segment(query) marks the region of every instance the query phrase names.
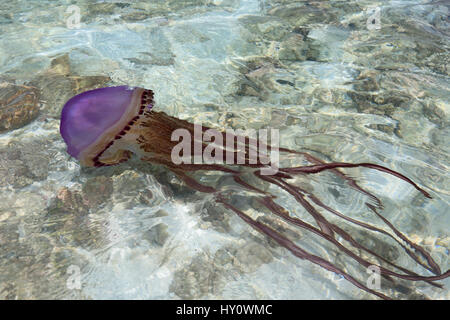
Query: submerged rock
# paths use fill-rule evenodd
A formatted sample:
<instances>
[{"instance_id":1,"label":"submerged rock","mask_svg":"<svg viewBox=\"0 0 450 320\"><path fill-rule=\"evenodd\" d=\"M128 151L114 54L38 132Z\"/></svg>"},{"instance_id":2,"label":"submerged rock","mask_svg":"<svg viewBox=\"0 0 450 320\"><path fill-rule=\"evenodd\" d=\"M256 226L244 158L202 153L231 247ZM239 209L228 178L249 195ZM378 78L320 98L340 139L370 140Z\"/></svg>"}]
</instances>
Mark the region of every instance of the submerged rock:
<instances>
[{"instance_id":1,"label":"submerged rock","mask_svg":"<svg viewBox=\"0 0 450 320\"><path fill-rule=\"evenodd\" d=\"M163 246L169 237L169 234L167 230L168 228L167 224L163 223L160 223L154 226L144 233L142 237L147 240L152 244L154 244L158 246Z\"/></svg>"},{"instance_id":2,"label":"submerged rock","mask_svg":"<svg viewBox=\"0 0 450 320\"><path fill-rule=\"evenodd\" d=\"M32 86L18 85L6 82L0 83L0 132L8 131L22 127L36 118L39 112L40 105L39 100L40 96L38 88Z\"/></svg>"},{"instance_id":3,"label":"submerged rock","mask_svg":"<svg viewBox=\"0 0 450 320\"><path fill-rule=\"evenodd\" d=\"M113 192L113 180L109 177L102 176L99 176L88 179L82 188L83 197L90 208L97 208L106 203L110 199Z\"/></svg>"},{"instance_id":4,"label":"submerged rock","mask_svg":"<svg viewBox=\"0 0 450 320\"><path fill-rule=\"evenodd\" d=\"M174 293L179 297L183 299L198 299L208 294L212 294L219 290L221 276L221 269L216 267L212 262L210 257L205 254L200 254L192 259L190 264L176 271L172 282L170 286L170 291Z\"/></svg>"},{"instance_id":5,"label":"submerged rock","mask_svg":"<svg viewBox=\"0 0 450 320\"><path fill-rule=\"evenodd\" d=\"M47 178L49 170L49 163L51 156L48 152L48 150L50 143L36 140L27 143L17 142L11 142L5 149L0 149L0 187L5 186L12 186L15 188L21 188L30 184L36 181L41 181Z\"/></svg>"},{"instance_id":6,"label":"submerged rock","mask_svg":"<svg viewBox=\"0 0 450 320\"><path fill-rule=\"evenodd\" d=\"M50 215L57 214L63 214L84 215L88 214L89 208L83 198L82 194L78 191L74 191L65 187L58 191L58 195L52 200L50 206L47 208Z\"/></svg>"},{"instance_id":7,"label":"submerged rock","mask_svg":"<svg viewBox=\"0 0 450 320\"><path fill-rule=\"evenodd\" d=\"M110 80L109 76L104 76L100 75L96 76L85 76L73 75L71 72L69 55L65 54L52 60L50 67L48 70L38 75L27 84L40 89L41 99L44 103L43 104L42 113L50 117L59 118L62 108L67 100L68 100L75 95L85 91L94 89L105 86Z\"/></svg>"},{"instance_id":8,"label":"submerged rock","mask_svg":"<svg viewBox=\"0 0 450 320\"><path fill-rule=\"evenodd\" d=\"M294 33L285 40L287 41L282 42L279 53L279 60L285 60L302 61L307 59L308 55L308 47L304 40L302 35Z\"/></svg>"},{"instance_id":9,"label":"submerged rock","mask_svg":"<svg viewBox=\"0 0 450 320\"><path fill-rule=\"evenodd\" d=\"M269 263L274 259L269 249L258 243L254 242L250 242L238 251L236 255L236 260L233 262L236 266L245 272L253 272L257 270L261 265Z\"/></svg>"}]
</instances>

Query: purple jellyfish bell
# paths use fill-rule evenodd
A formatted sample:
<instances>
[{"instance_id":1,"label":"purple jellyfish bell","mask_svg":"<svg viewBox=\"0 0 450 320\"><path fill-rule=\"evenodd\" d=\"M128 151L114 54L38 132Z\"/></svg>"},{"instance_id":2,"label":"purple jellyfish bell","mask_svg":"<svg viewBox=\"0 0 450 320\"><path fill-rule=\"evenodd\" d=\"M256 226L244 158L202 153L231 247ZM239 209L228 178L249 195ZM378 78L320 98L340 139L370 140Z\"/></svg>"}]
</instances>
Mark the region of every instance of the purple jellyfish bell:
<instances>
[{"instance_id":1,"label":"purple jellyfish bell","mask_svg":"<svg viewBox=\"0 0 450 320\"><path fill-rule=\"evenodd\" d=\"M123 86L96 89L84 92L71 98L63 107L60 126L60 132L67 145L67 153L76 158L85 166L101 166L107 164L114 164L128 159L129 154L123 150L114 153L108 152L109 156L98 161L101 155L117 140L125 133L144 111L145 107L153 106L153 92L142 88Z\"/></svg>"}]
</instances>

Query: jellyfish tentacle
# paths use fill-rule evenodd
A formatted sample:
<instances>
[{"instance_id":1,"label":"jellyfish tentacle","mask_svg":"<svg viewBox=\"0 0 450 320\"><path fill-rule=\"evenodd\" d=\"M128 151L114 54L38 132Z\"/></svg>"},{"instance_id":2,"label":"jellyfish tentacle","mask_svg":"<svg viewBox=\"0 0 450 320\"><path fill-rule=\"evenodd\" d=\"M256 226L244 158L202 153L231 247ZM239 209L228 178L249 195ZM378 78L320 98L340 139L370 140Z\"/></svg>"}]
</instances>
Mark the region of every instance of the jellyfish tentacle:
<instances>
[{"instance_id":1,"label":"jellyfish tentacle","mask_svg":"<svg viewBox=\"0 0 450 320\"><path fill-rule=\"evenodd\" d=\"M347 175L336 168L328 169L348 182L351 187L360 192L370 197L373 201L377 203L377 207L381 209L384 207L380 199L373 194L358 185L356 181L352 178L347 176ZM317 165L326 164L324 161L310 154L305 152L301 152L284 148L280 148L279 150L287 153L301 155L305 157L307 161Z\"/></svg>"},{"instance_id":2,"label":"jellyfish tentacle","mask_svg":"<svg viewBox=\"0 0 450 320\"><path fill-rule=\"evenodd\" d=\"M238 173L238 172L219 165L210 165L206 164L192 165L176 165L163 159L154 157L144 157L143 160L164 165L170 169L173 172L183 181L189 186L198 191L208 193L214 193L218 191L215 188L201 184L193 178L186 174L185 171L210 170L214 170L234 173L234 174Z\"/></svg>"},{"instance_id":3,"label":"jellyfish tentacle","mask_svg":"<svg viewBox=\"0 0 450 320\"><path fill-rule=\"evenodd\" d=\"M324 230L331 230L331 233L338 230L336 225L331 224L310 205L301 192L299 192L299 188L287 183L279 178L270 178L266 176L262 176L258 171L254 173L260 178L276 185L288 192L313 216L323 231ZM427 269L438 275L441 274L440 270L435 267L437 265L430 255L421 247L413 243L392 225L388 220L383 217L383 220L389 223L388 225L391 229L394 228L394 233L411 246L422 254L427 260L429 264L428 266L422 263L419 258L403 245L400 242L387 232L381 229L376 228L358 221L358 224L367 228L378 231L388 235L401 245L404 250L418 263ZM337 213L333 209L332 213ZM319 220L315 218L319 216ZM370 206L374 209L376 207ZM342 216L339 213L338 216Z\"/></svg>"},{"instance_id":4,"label":"jellyfish tentacle","mask_svg":"<svg viewBox=\"0 0 450 320\"><path fill-rule=\"evenodd\" d=\"M370 168L390 174L407 182L413 186L426 197L432 199L431 195L407 177L397 172L380 165L369 163L358 163L354 164L352 163L336 162L331 163L327 163L318 165L295 167L291 168L283 168L279 170L288 173L301 173L312 174L321 172L321 171L338 168L343 168L366 167Z\"/></svg>"},{"instance_id":5,"label":"jellyfish tentacle","mask_svg":"<svg viewBox=\"0 0 450 320\"><path fill-rule=\"evenodd\" d=\"M180 170L172 170L179 178L183 180L186 184L192 188L201 192L208 193L216 193L217 191L216 189L210 186L207 186L202 184L198 182L193 178L189 176L182 171Z\"/></svg>"},{"instance_id":6,"label":"jellyfish tentacle","mask_svg":"<svg viewBox=\"0 0 450 320\"><path fill-rule=\"evenodd\" d=\"M362 249L385 262L408 274L409 275L402 275L379 266L383 275L387 276L389 275L408 280L425 281L432 285L442 288L442 285L434 283L429 279L441 279L447 277L448 272L442 275L439 272L437 277L425 277L417 274L412 271L397 265L380 256L371 250L361 245L346 232L340 228L333 224L328 222L330 228L332 229L357 248ZM281 217L293 222L297 225L306 228L311 231L315 232L338 246L342 250L366 267L373 264L352 253L340 243L331 235L323 232L300 220L281 213L281 211L276 211L273 206L268 205L267 201L269 201L273 204L275 204L270 198L266 197L263 203L267 208ZM392 237L393 236L383 230L379 229L381 231ZM401 246L410 253L411 252L399 242ZM430 268L422 264L426 268L431 271ZM416 257L415 261L421 263ZM264 180L271 182L269 178ZM393 239L398 242L394 237Z\"/></svg>"},{"instance_id":7,"label":"jellyfish tentacle","mask_svg":"<svg viewBox=\"0 0 450 320\"><path fill-rule=\"evenodd\" d=\"M296 199L315 220L319 226L321 230L328 234L333 236L333 231L330 229L326 220L320 213L305 200L303 195L298 192L292 189L290 183L285 186L278 179L271 178L267 176L262 175L259 170L254 172L257 177L268 182L276 185L288 192Z\"/></svg>"},{"instance_id":8,"label":"jellyfish tentacle","mask_svg":"<svg viewBox=\"0 0 450 320\"><path fill-rule=\"evenodd\" d=\"M227 202L220 195L216 197L216 201L223 204L227 208L233 211L243 220L259 232L266 235L288 250L294 255L302 259L305 259L326 269L342 276L347 280L359 288L386 300L391 300L391 298L364 285L343 270L335 266L328 261L318 256L309 253L298 246L286 237L265 224L258 222L243 212Z\"/></svg>"},{"instance_id":9,"label":"jellyfish tentacle","mask_svg":"<svg viewBox=\"0 0 450 320\"><path fill-rule=\"evenodd\" d=\"M392 238L404 248L408 255L425 268L429 270L438 275L441 274L439 267L436 268L437 264L436 263L425 249L415 244L411 241L405 236L397 229L385 218L381 216L378 212L374 212L381 218L395 234L413 248L424 256L428 263L428 266L422 263L418 257L412 252L404 246L396 239L393 236L386 232L383 233L389 234ZM299 188L287 183L281 179L277 179L283 186L281 187L293 195L298 201L299 197L294 195L295 191ZM366 203L372 210L375 210L375 207L371 205ZM303 201L299 203L303 204L304 200L303 196L299 195Z\"/></svg>"},{"instance_id":10,"label":"jellyfish tentacle","mask_svg":"<svg viewBox=\"0 0 450 320\"><path fill-rule=\"evenodd\" d=\"M363 266L368 267L374 264L366 260L352 252L342 244L336 239L328 234L321 231L310 224L303 221L295 217L292 217L286 209L273 201L271 198L264 197L259 199L260 204L261 203L273 213L281 218L290 224L303 228L316 234L324 238L328 241L332 243ZM384 273L381 274L389 280L393 282L393 279ZM330 227L334 228L334 225L330 223Z\"/></svg>"},{"instance_id":11,"label":"jellyfish tentacle","mask_svg":"<svg viewBox=\"0 0 450 320\"><path fill-rule=\"evenodd\" d=\"M425 249L415 244L411 241L392 225L388 220L384 218L384 220L388 222L388 226L399 236L404 241L411 247L420 252L428 260L429 258L431 262L429 265L425 265L413 252L406 247L396 238L391 234L381 229L355 219L353 219L342 214L326 205L316 197L312 194L302 189L297 186L290 185L291 187L300 191L307 194L315 204L323 208L329 212L334 214L348 221L373 231L379 232L388 236L397 242L405 251L411 258L421 265L426 269L438 275L440 272L436 273L436 268L432 266L436 264L429 254L427 253ZM366 205L370 205L373 209L375 207L371 205L366 203ZM288 184L282 180L281 183Z\"/></svg>"},{"instance_id":12,"label":"jellyfish tentacle","mask_svg":"<svg viewBox=\"0 0 450 320\"><path fill-rule=\"evenodd\" d=\"M365 249L368 252L382 259L384 261L388 261L370 250L360 245L344 231L333 224L331 224L310 205L303 196L299 197L294 195L299 202L311 213L318 223L322 230L325 230L324 235L331 236L330 241L336 241L333 236L333 231L339 231L338 233L351 243L356 245L356 247ZM203 185L199 183L194 179L178 169L171 166L171 170L188 185L198 191L208 193L213 193L218 191L215 188ZM264 192L244 182L238 175L234 175L234 180L250 190ZM293 186L289 185L286 189L282 185L287 183L283 181L279 181L281 184L274 181L270 178L265 177L263 179L269 182L276 184L291 193ZM197 165L197 169L191 166L191 170L205 170L204 165ZM383 230L379 229L381 231L391 236L390 234ZM260 178L264 177L260 174L256 175ZM407 239L404 241L410 241L405 237L403 235L403 239ZM345 249L341 248L348 254L350 253ZM401 270L405 272L411 272L405 269ZM419 264L420 262L416 257L415 259ZM396 276L403 276L399 274L393 274ZM403 267L394 265L400 269ZM410 255L412 254L405 248ZM423 280L427 281L425 277ZM167 165L169 164L165 163L163 164ZM416 247L416 249L421 250ZM425 266L421 263L425 267Z\"/></svg>"},{"instance_id":13,"label":"jellyfish tentacle","mask_svg":"<svg viewBox=\"0 0 450 320\"><path fill-rule=\"evenodd\" d=\"M313 217L323 231L332 236L334 228L330 228L325 218L306 201L303 194L296 192L295 187L285 182L279 177L278 182L274 181L273 178L269 178L262 176L257 170L256 174L259 178L275 184L292 194L296 199ZM402 234L391 224L387 220L383 218L383 221L388 223L388 226L404 241L423 255L428 262L429 266L423 264L414 254L395 239L407 253L410 256L418 263L427 269L438 275L441 274L440 270L438 266L427 252L422 248L414 244ZM192 178L181 172L177 173L177 170L174 170L181 179L197 190L210 193L216 192L216 189L202 185L197 182ZM191 170L204 170L213 169L212 165L204 165L187 165L185 166ZM249 185L244 182L235 173L234 177L235 181L249 188ZM222 166L215 165L214 169L227 172L228 170ZM375 229L389 235L391 237L393 236L383 230L374 227L371 229ZM315 198L313 200L316 204L320 203L323 208L325 206ZM321 168L314 168L314 170L321 170ZM286 171L292 173L290 169ZM365 223L363 226L368 227ZM359 225L363 225L360 221ZM374 209L374 206L369 205Z\"/></svg>"},{"instance_id":14,"label":"jellyfish tentacle","mask_svg":"<svg viewBox=\"0 0 450 320\"><path fill-rule=\"evenodd\" d=\"M173 168L181 168L185 171L197 171L201 170L212 171L220 171L233 174L239 174L239 171L233 170L224 166L216 164L183 164L175 165L172 163L159 158L153 157L144 157L140 160L156 163L162 164L168 167Z\"/></svg>"},{"instance_id":15,"label":"jellyfish tentacle","mask_svg":"<svg viewBox=\"0 0 450 320\"><path fill-rule=\"evenodd\" d=\"M390 276L413 281L425 281L435 286L440 287L440 285L432 282L434 280L440 280L450 276L450 270L443 274L439 274L436 276L427 277L418 275L410 270L389 262L388 263L408 274L404 275L392 271L378 265L372 263L360 257L351 251L334 238L334 235L318 229L298 219L283 213L279 208L283 208L273 202L270 197L264 197L265 201L262 202L269 210L291 223L304 228L317 234L336 245L336 246L362 265L367 267L374 264L380 268L380 273L386 278L391 281L393 281ZM201 192L210 193L216 193L216 197L219 199L223 199L223 195L214 188L200 184L194 179L181 172L181 173L174 171L188 185ZM353 243L355 243L357 248L362 248L385 261L388 261L375 253L359 244L349 235L344 231L335 225L325 220L327 225L326 229L335 231L346 239L352 239ZM249 222L248 218L243 220ZM273 238L278 242L278 239ZM329 265L329 261L323 260L326 261ZM271 237L273 235L267 234ZM235 213L238 213L234 210Z\"/></svg>"},{"instance_id":16,"label":"jellyfish tentacle","mask_svg":"<svg viewBox=\"0 0 450 320\"><path fill-rule=\"evenodd\" d=\"M388 280L393 281L392 276L399 278L404 278L405 275L399 274L383 267L370 262L352 252L336 239L307 223L295 217L290 216L286 209L276 203L269 197L260 198L260 202L266 206L269 210L289 223L308 230L324 238L335 245L360 264L367 267L374 265L380 268L380 273L388 279ZM397 265L380 256L377 254L361 245L346 232L330 222L330 227L337 233L352 244L356 248L362 249L394 267L406 273L410 276L414 276L416 280L423 280L437 287L442 288L442 286L431 281L426 277L421 276L412 271ZM411 278L407 279L411 281Z\"/></svg>"},{"instance_id":17,"label":"jellyfish tentacle","mask_svg":"<svg viewBox=\"0 0 450 320\"><path fill-rule=\"evenodd\" d=\"M263 194L272 198L275 198L276 196L270 194L256 187L255 187L244 181L243 180L239 175L234 175L233 178L235 182L241 185L246 188L255 192Z\"/></svg>"},{"instance_id":18,"label":"jellyfish tentacle","mask_svg":"<svg viewBox=\"0 0 450 320\"><path fill-rule=\"evenodd\" d=\"M417 251L420 252L427 261L430 266L432 270L431 271L437 275L441 274L441 270L439 266L434 260L428 252L423 249L423 248L412 242L407 238L390 223L387 219L377 212L376 208L371 205L366 203L366 204L379 218L383 220L384 223L388 225L391 230L399 237L406 242L413 248Z\"/></svg>"},{"instance_id":19,"label":"jellyfish tentacle","mask_svg":"<svg viewBox=\"0 0 450 320\"><path fill-rule=\"evenodd\" d=\"M381 233L391 238L398 243L409 256L415 261L421 265L426 269L433 272L431 267L422 263L418 257L410 250L396 238L388 232L382 229L376 227L372 225L346 216L336 210L331 208L320 201L317 197L310 193L308 193L308 197L317 205L321 207L331 213L349 222L360 226L372 231ZM393 265L390 261L375 253L369 249L363 246L358 243L346 232L343 229L341 236L343 236L346 240L350 242L355 246L357 246L387 263ZM412 242L406 238L405 242L409 244ZM435 286L443 287L441 285L432 283ZM401 270L401 267L397 266L396 267ZM420 250L424 250L422 247Z\"/></svg>"},{"instance_id":20,"label":"jellyfish tentacle","mask_svg":"<svg viewBox=\"0 0 450 320\"><path fill-rule=\"evenodd\" d=\"M224 201L224 196L220 193L218 193L216 189L202 185L182 172L180 173L174 171L185 183L194 189L203 192L216 192L216 201L223 204L227 208L232 210L241 218L257 230L273 239L282 246L299 258L308 260L328 270L341 275L346 279L358 287L383 299L391 299L383 294L368 288L344 271L335 266L328 261L320 257L308 253L296 245L294 243L284 236L268 226L254 220L244 213L233 206ZM326 238L335 239L327 234L311 226L312 229L317 230L319 234ZM270 196L265 198L270 199ZM345 248L347 252L349 250Z\"/></svg>"}]
</instances>

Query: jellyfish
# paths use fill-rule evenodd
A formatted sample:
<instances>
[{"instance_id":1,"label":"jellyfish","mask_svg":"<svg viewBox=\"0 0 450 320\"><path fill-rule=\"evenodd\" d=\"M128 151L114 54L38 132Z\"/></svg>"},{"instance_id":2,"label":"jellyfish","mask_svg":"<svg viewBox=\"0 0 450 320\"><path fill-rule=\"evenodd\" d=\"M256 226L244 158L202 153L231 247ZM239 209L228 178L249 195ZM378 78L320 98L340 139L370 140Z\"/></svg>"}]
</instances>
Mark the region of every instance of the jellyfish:
<instances>
[{"instance_id":1,"label":"jellyfish","mask_svg":"<svg viewBox=\"0 0 450 320\"><path fill-rule=\"evenodd\" d=\"M215 172L232 177L233 183L254 195L259 203L266 211L295 228L305 229L320 237L362 266L368 268L374 264L368 255L384 263L375 264L383 278L392 282L397 278L412 281L423 281L433 286L442 288L441 284L434 282L450 276L450 270L444 272L425 249L412 241L379 212L384 207L380 199L372 193L359 186L356 180L341 171L346 168L363 167L393 176L408 183L425 197L431 199L430 194L407 177L386 167L371 163L326 162L309 153L283 148L276 150L281 154L303 158L306 165L279 168L270 174L262 172L273 165L270 155L274 148L270 143L265 144L251 137L234 134L205 126L199 126L154 109L154 91L138 87L116 86L86 91L71 98L62 108L60 132L67 146L67 152L84 166L99 167L116 165L130 159L133 155L143 161L164 166L175 174L189 187L199 192L211 194L215 202L234 213L246 223L262 234L268 237L297 257L308 261L344 278L357 287L382 299L391 299L387 295L372 288L332 262L303 248L277 228L244 212L235 202L231 201L230 189L210 186L196 179L194 172L204 173ZM296 176L314 175L326 170L346 181L350 187L366 196L369 200L364 205L385 224L384 228L351 217L329 206L307 188L292 182ZM388 237L395 241L409 257L434 275L424 276L395 263L368 247L330 219L329 214L350 224ZM244 172L290 195L311 217L309 222L289 212L270 191L264 190L244 179ZM188 133L192 139L185 141L189 148L181 150L183 161L174 161L173 150L180 147L180 136L174 138L174 132ZM191 159L200 154L208 154L213 157L227 153L234 162L207 161L197 162ZM255 162L254 153L259 154Z\"/></svg>"}]
</instances>

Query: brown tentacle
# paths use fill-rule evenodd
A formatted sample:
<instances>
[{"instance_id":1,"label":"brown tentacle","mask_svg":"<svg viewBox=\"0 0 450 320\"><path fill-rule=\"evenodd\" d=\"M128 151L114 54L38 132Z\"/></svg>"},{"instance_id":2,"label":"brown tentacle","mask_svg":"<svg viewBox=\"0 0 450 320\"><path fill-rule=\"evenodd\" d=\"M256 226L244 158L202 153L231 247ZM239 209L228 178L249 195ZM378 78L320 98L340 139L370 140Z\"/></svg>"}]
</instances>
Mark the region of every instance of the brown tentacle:
<instances>
[{"instance_id":1,"label":"brown tentacle","mask_svg":"<svg viewBox=\"0 0 450 320\"><path fill-rule=\"evenodd\" d=\"M378 208L383 208L383 205L380 199L373 194L364 189L358 185L356 181L350 177L349 177L342 172L336 168L331 169L331 171L342 178L348 182L351 187L368 196L376 203ZM288 153L301 155L305 157L308 162L318 165L327 163L318 158L311 155L311 154L304 152L300 152L284 148L280 148L280 151Z\"/></svg>"},{"instance_id":2,"label":"brown tentacle","mask_svg":"<svg viewBox=\"0 0 450 320\"><path fill-rule=\"evenodd\" d=\"M440 274L440 271L436 273L436 268L432 266L436 264L429 254L427 253L425 249L415 244L411 241L405 236L397 229L391 224L387 225L397 234L401 234L400 238L404 241L410 246L421 253L427 260L432 262L428 265L423 264L419 258L399 241L389 233L384 230L378 228L371 225L352 218L348 217L329 207L324 204L316 197L312 194L301 188L286 183L286 182L279 179L280 183L287 185L295 190L299 191L304 194L308 195L314 203L328 211L348 221L373 231L379 232L388 236L397 242L405 251L409 256L422 266L432 272L436 274ZM371 204L370 206L374 208ZM387 223L389 221L386 219Z\"/></svg>"},{"instance_id":3,"label":"brown tentacle","mask_svg":"<svg viewBox=\"0 0 450 320\"><path fill-rule=\"evenodd\" d=\"M439 266L437 264L432 258L430 254L423 249L423 248L412 242L408 239L400 232L385 218L377 212L376 208L371 205L366 203L366 204L379 218L383 220L396 235L409 244L415 249L421 253L427 261L432 269L433 272L438 275L441 274L441 270Z\"/></svg>"},{"instance_id":4,"label":"brown tentacle","mask_svg":"<svg viewBox=\"0 0 450 320\"><path fill-rule=\"evenodd\" d=\"M433 285L440 287L441 286L430 281L443 279L450 276L450 270L443 274L439 274L431 277L421 276L411 271L390 262L368 249L359 244L347 233L335 225L325 220L327 225L328 230L332 229L349 241L358 245L354 246L363 249L393 266L408 274L406 275L397 273L372 263L360 257L348 249L335 239L333 235L322 231L296 218L292 217L280 210L281 207L273 202L270 197L264 197L263 204L274 213L289 222L313 232L321 236L335 245L344 252L362 265L366 267L371 265L375 265L380 268L380 273L392 282L392 279L388 276L394 276L405 280L416 281L425 281ZM320 265L329 270L343 275L348 280L367 292L366 287L362 285L353 278L354 282L346 277L345 272L332 265L327 261L319 257L311 255L313 258L304 257L312 262ZM201 192L216 192L217 199L223 199L223 196L215 189L211 187L202 185L183 173L181 173L180 178L193 188ZM274 238L272 233L261 232L269 236L286 248L292 252L285 244L287 239L283 235L284 242L280 243L279 238ZM379 296L374 291L369 289L369 292ZM234 212L239 214L236 210L243 213L234 207ZM325 262L325 265L316 262L318 261ZM266 226L263 230L272 229ZM248 218L242 220L249 222ZM229 204L225 206L231 209ZM326 267L331 265L332 269ZM244 182L247 186L252 186ZM257 230L262 231L258 227ZM293 252L297 257L298 255ZM217 201L222 203L222 201Z\"/></svg>"},{"instance_id":5,"label":"brown tentacle","mask_svg":"<svg viewBox=\"0 0 450 320\"><path fill-rule=\"evenodd\" d=\"M208 193L214 193L218 191L215 188L201 184L191 177L187 176L183 171L177 170L172 170L178 177L184 181L187 185L196 190L201 192Z\"/></svg>"},{"instance_id":6,"label":"brown tentacle","mask_svg":"<svg viewBox=\"0 0 450 320\"><path fill-rule=\"evenodd\" d=\"M362 265L368 267L374 265L380 268L380 273L392 282L392 279L388 276L393 276L409 280L413 280L412 279L404 275L393 272L379 265L370 262L362 258L351 251L334 238L309 224L289 215L289 213L281 206L275 203L271 198L266 197L259 200L260 202L266 206L269 210L287 222L303 228L323 237L324 238L335 245L349 256ZM409 270L390 262L384 258L383 258L372 251L357 243L350 235L340 228L330 222L330 227L337 233L342 236L357 248L362 249L376 257L386 262L411 276L415 276L414 280L419 281L423 280L435 286L439 287L441 286L432 282L426 277L421 276Z\"/></svg>"},{"instance_id":7,"label":"brown tentacle","mask_svg":"<svg viewBox=\"0 0 450 320\"><path fill-rule=\"evenodd\" d=\"M255 187L242 180L242 178L237 175L234 175L233 180L234 178L234 181L246 188L253 191L266 195L267 196L274 197L276 196L270 195L267 193L258 188Z\"/></svg>"},{"instance_id":8,"label":"brown tentacle","mask_svg":"<svg viewBox=\"0 0 450 320\"><path fill-rule=\"evenodd\" d=\"M327 220L313 207L306 201L302 195L294 190L292 190L289 184L285 186L279 181L267 176L263 176L259 171L255 171L255 175L261 179L276 185L288 192L300 203L315 220L319 226L321 230L330 235L333 235L333 231L329 228Z\"/></svg>"},{"instance_id":9,"label":"brown tentacle","mask_svg":"<svg viewBox=\"0 0 450 320\"><path fill-rule=\"evenodd\" d=\"M281 179L276 179L262 176L257 171L256 175L262 179L272 183L276 185L290 193L307 211L315 217L320 216L319 221L315 218L322 230L323 230L323 225L326 225L325 230L342 230L335 225L330 223L316 210L308 203L303 194L298 192L299 188L298 188L287 183ZM419 259L412 255L415 261L419 263L425 267L425 268L429 269L421 263ZM404 235L403 240L411 243ZM418 250L419 248L425 252L423 248L416 246ZM431 264L432 270L435 270L432 266ZM401 234L398 230L396 231ZM406 251L409 252L409 250Z\"/></svg>"},{"instance_id":10,"label":"brown tentacle","mask_svg":"<svg viewBox=\"0 0 450 320\"><path fill-rule=\"evenodd\" d=\"M436 269L437 264L435 262L427 252L421 247L417 245L412 242L391 224L388 220L383 217L382 219L394 232L398 236L416 250L420 252L427 260L429 264L428 266L424 265L419 259L418 257L405 247L396 239L391 235L385 231L382 231L382 233L387 234L403 247L408 254L418 263L427 269L438 275L441 274L439 267ZM307 204L305 208L305 202L308 202L304 198L303 194L297 191L303 190L297 187L287 183L281 179L270 178L266 176L262 176L258 171L254 173L260 178L267 181L277 185L291 194L310 214L314 211L314 215L320 215L317 211L308 204ZM370 226L370 229L374 230L381 231L381 229L375 228L365 223L366 226ZM321 219L322 225L327 223L325 218ZM375 209L371 204L369 207ZM336 228L330 228L333 230ZM379 214L376 212L377 216Z\"/></svg>"},{"instance_id":11,"label":"brown tentacle","mask_svg":"<svg viewBox=\"0 0 450 320\"><path fill-rule=\"evenodd\" d=\"M361 249L386 262L404 272L409 274L409 276L396 273L379 266L382 273L386 275L390 275L407 280L418 281L424 281L439 280L448 277L450 270L441 275L440 269L428 253L421 247L413 243L402 234L386 219L377 213L384 222L388 224L393 231L402 239L424 255L428 262L432 266L431 270L438 276L432 277L421 276L411 271L390 262L369 249L359 244L345 231L333 224L329 222L316 210L312 207L302 194L296 193L293 186L279 179L270 178L266 176L262 176L259 172L254 172L258 177L273 184L277 185L293 195L299 202L315 219L322 230L316 229L312 226L295 218L289 217L274 209L274 205L267 207L273 212L291 222L295 221L296 225L303 227L320 235L338 246L342 250L361 264L366 267L373 264L352 253L334 238L333 231L337 232L341 236L355 247ZM207 186L201 184L181 171L171 168L186 184L201 192L212 193L219 191L214 188ZM426 268L431 269L424 265L406 248L388 233L383 230L364 223L347 217L328 207L329 211L354 222L369 229L388 235L398 242L409 254L417 262ZM243 181L239 176L235 175L234 180L248 189L266 194L262 190L258 189ZM323 207L327 207L316 198L316 202L320 203ZM198 170L204 170L203 165L199 165ZM372 205L368 204L371 209L376 211ZM438 284L430 283L436 286L440 286Z\"/></svg>"},{"instance_id":12,"label":"brown tentacle","mask_svg":"<svg viewBox=\"0 0 450 320\"><path fill-rule=\"evenodd\" d=\"M388 236L398 243L412 259L421 265L426 269L433 272L432 268L427 265L423 264L418 257L405 246L397 239L392 235L384 230L371 225L352 218L348 217L324 204L316 197L312 194L306 191L302 190L303 192L307 193L309 198L317 205L321 207L331 213L343 219L352 223L373 231L381 233ZM367 248L363 246L358 243L346 232L342 230L341 236L346 240L352 243L353 246L360 248L389 264L396 267L402 271L406 272L402 267L395 265L386 259ZM438 287L442 287L441 285L433 283L429 283ZM411 241L407 239L408 245ZM423 248L420 249L424 250Z\"/></svg>"},{"instance_id":13,"label":"brown tentacle","mask_svg":"<svg viewBox=\"0 0 450 320\"><path fill-rule=\"evenodd\" d=\"M338 168L343 168L366 167L371 168L380 171L388 173L409 183L413 186L419 191L426 197L432 199L432 197L424 190L411 180L405 176L397 172L387 168L380 165L368 163L356 163L358 164L336 162L334 163L329 163L318 165L306 166L291 168L284 168L279 170L289 173L307 173L305 174L317 173L326 170Z\"/></svg>"},{"instance_id":14,"label":"brown tentacle","mask_svg":"<svg viewBox=\"0 0 450 320\"><path fill-rule=\"evenodd\" d=\"M341 269L331 264L331 263L320 257L309 253L296 245L290 240L278 232L268 226L253 219L232 205L228 203L219 195L216 199L216 201L223 204L227 208L233 211L243 220L259 232L268 236L273 239L279 244L288 250L294 255L302 259L305 259L324 268L325 269L341 275L347 280L359 288L365 291L375 295L383 299L390 300L391 298L381 293L371 289L357 281L356 279Z\"/></svg>"},{"instance_id":15,"label":"brown tentacle","mask_svg":"<svg viewBox=\"0 0 450 320\"><path fill-rule=\"evenodd\" d=\"M271 212L280 217L287 222L296 226L303 228L316 234L324 238L335 245L344 252L362 265L368 267L374 264L358 256L343 245L339 242L333 237L325 233L311 225L297 218L290 216L287 210L281 206L275 203L272 199L266 197L264 198L260 198L258 201L268 208ZM384 273L382 273L388 280L393 281L391 277L390 277ZM330 227L334 229L334 225L330 223Z\"/></svg>"},{"instance_id":16,"label":"brown tentacle","mask_svg":"<svg viewBox=\"0 0 450 320\"><path fill-rule=\"evenodd\" d=\"M197 171L201 170L212 171L220 171L233 174L239 174L239 171L233 170L224 166L216 164L184 164L176 165L169 161L154 157L144 157L140 160L156 163L162 164L168 167L176 169L181 168L185 171Z\"/></svg>"}]
</instances>

